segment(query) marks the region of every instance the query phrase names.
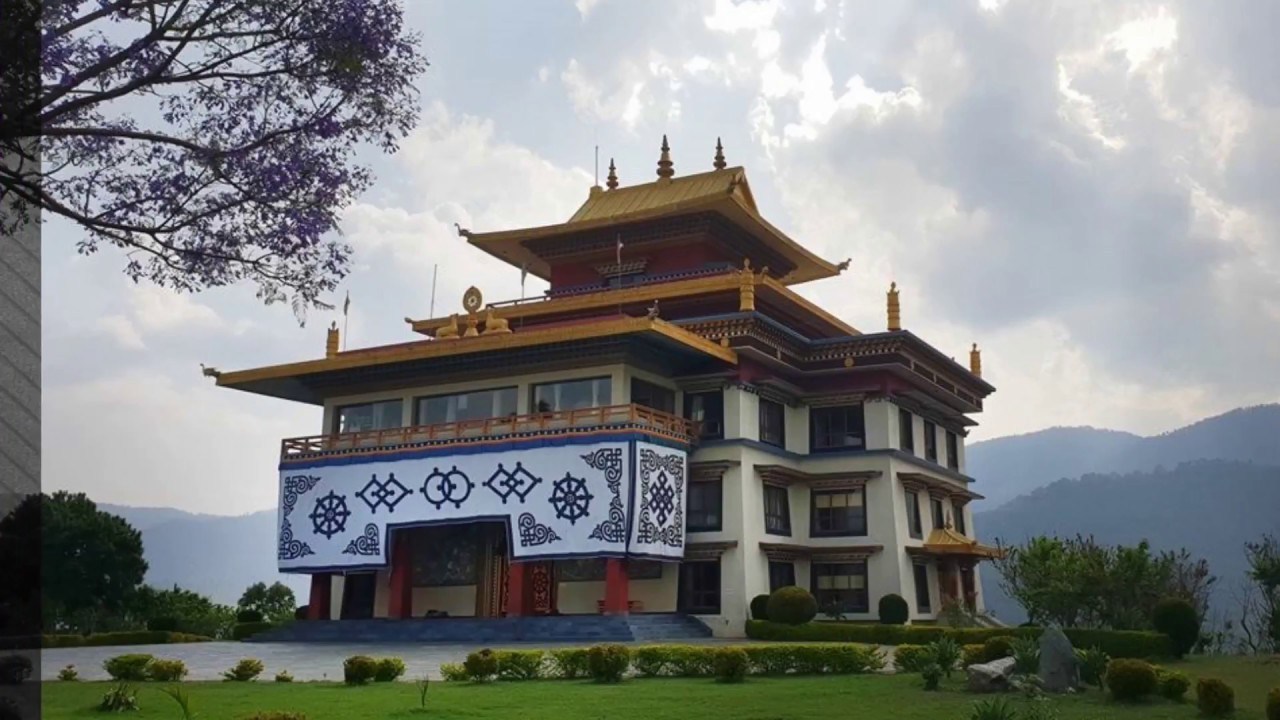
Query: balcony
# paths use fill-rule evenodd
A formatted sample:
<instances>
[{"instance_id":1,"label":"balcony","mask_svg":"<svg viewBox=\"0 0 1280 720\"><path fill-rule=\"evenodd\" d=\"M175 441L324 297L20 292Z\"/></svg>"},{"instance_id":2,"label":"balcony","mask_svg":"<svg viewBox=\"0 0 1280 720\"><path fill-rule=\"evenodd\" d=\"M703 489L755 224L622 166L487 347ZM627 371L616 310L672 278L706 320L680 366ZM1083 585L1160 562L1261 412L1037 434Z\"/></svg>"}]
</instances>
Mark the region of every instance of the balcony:
<instances>
[{"instance_id":1,"label":"balcony","mask_svg":"<svg viewBox=\"0 0 1280 720\"><path fill-rule=\"evenodd\" d=\"M688 445L693 443L698 434L695 423L679 416L639 405L626 404L502 417L348 433L342 433L283 439L280 458L284 462L333 456L354 456L403 449L491 442L506 439L560 436L606 430L639 430Z\"/></svg>"}]
</instances>

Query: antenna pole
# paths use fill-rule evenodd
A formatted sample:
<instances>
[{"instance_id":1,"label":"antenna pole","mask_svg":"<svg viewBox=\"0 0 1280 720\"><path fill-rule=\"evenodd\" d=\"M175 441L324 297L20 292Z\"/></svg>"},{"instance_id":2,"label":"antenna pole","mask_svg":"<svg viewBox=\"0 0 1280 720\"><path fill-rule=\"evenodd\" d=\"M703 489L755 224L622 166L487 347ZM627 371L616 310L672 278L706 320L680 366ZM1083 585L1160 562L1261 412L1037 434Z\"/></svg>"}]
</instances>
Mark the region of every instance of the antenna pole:
<instances>
[{"instance_id":1,"label":"antenna pole","mask_svg":"<svg viewBox=\"0 0 1280 720\"><path fill-rule=\"evenodd\" d=\"M431 290L430 302L429 317L434 317L434 308L436 289L436 283L438 267L438 263L433 265L433 276Z\"/></svg>"},{"instance_id":2,"label":"antenna pole","mask_svg":"<svg viewBox=\"0 0 1280 720\"><path fill-rule=\"evenodd\" d=\"M598 144L595 145L594 158L595 186L599 186L599 148Z\"/></svg>"}]
</instances>

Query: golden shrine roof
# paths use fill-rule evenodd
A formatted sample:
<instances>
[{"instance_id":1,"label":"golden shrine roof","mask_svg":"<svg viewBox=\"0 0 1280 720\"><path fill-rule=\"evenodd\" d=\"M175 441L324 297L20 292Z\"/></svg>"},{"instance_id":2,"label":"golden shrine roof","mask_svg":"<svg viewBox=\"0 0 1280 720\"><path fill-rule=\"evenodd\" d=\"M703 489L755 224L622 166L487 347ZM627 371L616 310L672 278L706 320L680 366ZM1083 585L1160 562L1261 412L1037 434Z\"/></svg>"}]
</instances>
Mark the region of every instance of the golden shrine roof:
<instances>
[{"instance_id":1,"label":"golden shrine roof","mask_svg":"<svg viewBox=\"0 0 1280 720\"><path fill-rule=\"evenodd\" d=\"M742 167L733 167L647 183L608 190L591 192L587 200L570 219L569 223L585 222L595 220L625 218L630 215L670 206L733 194L748 208L753 211L757 209Z\"/></svg>"},{"instance_id":2,"label":"golden shrine roof","mask_svg":"<svg viewBox=\"0 0 1280 720\"><path fill-rule=\"evenodd\" d=\"M997 558L1003 554L999 549L984 545L957 532L949 527L933 529L925 540L921 549L926 553L938 555L957 555L988 558Z\"/></svg>"}]
</instances>

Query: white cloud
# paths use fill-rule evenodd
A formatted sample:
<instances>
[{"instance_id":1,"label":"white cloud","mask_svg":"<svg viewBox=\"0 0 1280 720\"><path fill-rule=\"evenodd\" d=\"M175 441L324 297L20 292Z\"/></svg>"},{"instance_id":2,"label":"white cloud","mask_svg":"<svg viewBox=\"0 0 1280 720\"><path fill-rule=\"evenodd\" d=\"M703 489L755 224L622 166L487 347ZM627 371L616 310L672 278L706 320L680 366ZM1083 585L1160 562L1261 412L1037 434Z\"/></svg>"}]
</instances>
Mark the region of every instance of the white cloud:
<instances>
[{"instance_id":1,"label":"white cloud","mask_svg":"<svg viewBox=\"0 0 1280 720\"><path fill-rule=\"evenodd\" d=\"M580 17L585 20L592 10L600 4L603 0L575 0L575 7L579 13Z\"/></svg>"},{"instance_id":2,"label":"white cloud","mask_svg":"<svg viewBox=\"0 0 1280 720\"><path fill-rule=\"evenodd\" d=\"M120 347L131 350L140 350L145 349L145 344L140 334L129 317L121 314L113 314L98 318L96 328L101 332L111 337Z\"/></svg>"}]
</instances>

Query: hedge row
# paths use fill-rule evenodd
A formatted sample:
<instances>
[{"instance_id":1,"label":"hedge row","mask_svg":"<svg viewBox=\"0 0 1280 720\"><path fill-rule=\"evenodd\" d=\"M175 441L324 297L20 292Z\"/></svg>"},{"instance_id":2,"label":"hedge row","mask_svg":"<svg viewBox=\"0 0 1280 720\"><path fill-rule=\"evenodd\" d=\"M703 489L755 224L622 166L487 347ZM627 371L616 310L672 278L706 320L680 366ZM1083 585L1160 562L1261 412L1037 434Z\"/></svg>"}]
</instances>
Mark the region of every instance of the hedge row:
<instances>
[{"instance_id":1,"label":"hedge row","mask_svg":"<svg viewBox=\"0 0 1280 720\"><path fill-rule=\"evenodd\" d=\"M43 635L39 638L41 647L50 648L116 646L205 642L212 641L211 637L179 632L142 630L99 633L86 636L67 634Z\"/></svg>"},{"instance_id":2,"label":"hedge row","mask_svg":"<svg viewBox=\"0 0 1280 720\"><path fill-rule=\"evenodd\" d=\"M232 628L231 636L233 640L244 640L254 635L276 628L278 624L267 621L255 621L251 622L238 622Z\"/></svg>"},{"instance_id":3,"label":"hedge row","mask_svg":"<svg viewBox=\"0 0 1280 720\"><path fill-rule=\"evenodd\" d=\"M913 626L820 622L794 626L766 621L748 620L746 624L746 636L759 640L786 641L850 642L883 645L924 645L944 637L952 637L959 645L981 644L994 637L1039 637L1044 629L1031 627L981 628L948 628L937 626ZM1112 658L1170 657L1174 654L1169 636L1152 632L1099 630L1068 628L1064 632L1076 648L1100 648Z\"/></svg>"}]
</instances>

